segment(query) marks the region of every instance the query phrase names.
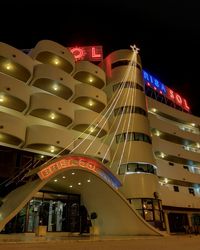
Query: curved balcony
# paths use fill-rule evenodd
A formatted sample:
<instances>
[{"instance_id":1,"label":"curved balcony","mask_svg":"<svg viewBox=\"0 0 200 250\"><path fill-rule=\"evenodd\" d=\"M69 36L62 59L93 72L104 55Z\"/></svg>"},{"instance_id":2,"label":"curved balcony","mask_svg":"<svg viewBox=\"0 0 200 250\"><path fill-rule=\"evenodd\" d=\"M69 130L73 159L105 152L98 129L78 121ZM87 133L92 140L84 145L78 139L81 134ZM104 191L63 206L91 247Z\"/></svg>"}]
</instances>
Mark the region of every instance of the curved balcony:
<instances>
[{"instance_id":1,"label":"curved balcony","mask_svg":"<svg viewBox=\"0 0 200 250\"><path fill-rule=\"evenodd\" d=\"M6 75L0 74L0 106L3 106L8 108L13 109L20 112L24 111L27 107L29 103L30 92L30 88L27 86L23 84L18 80L10 77Z\"/></svg>"},{"instance_id":2,"label":"curved balcony","mask_svg":"<svg viewBox=\"0 0 200 250\"><path fill-rule=\"evenodd\" d=\"M26 129L26 125L23 120L20 119L16 117L0 112L0 118L1 116L0 125L0 143L3 143L16 146L20 146L25 140Z\"/></svg>"},{"instance_id":3,"label":"curved balcony","mask_svg":"<svg viewBox=\"0 0 200 250\"><path fill-rule=\"evenodd\" d=\"M186 166L182 164L174 163L168 161L164 159L160 159L158 158L156 159L157 165L159 167L157 170L157 175L163 177L170 179L184 181L192 183L200 183L200 169L197 167L190 166ZM171 166L173 163L173 167Z\"/></svg>"},{"instance_id":4,"label":"curved balcony","mask_svg":"<svg viewBox=\"0 0 200 250\"><path fill-rule=\"evenodd\" d=\"M103 118L101 122L100 121L102 117L102 116L92 111L84 110L77 110L75 113L75 117L72 129L89 134L96 137L97 133L99 138L107 134L108 130L108 125L107 121Z\"/></svg>"},{"instance_id":5,"label":"curved balcony","mask_svg":"<svg viewBox=\"0 0 200 250\"><path fill-rule=\"evenodd\" d=\"M135 89L133 89L135 90L130 92L130 89L126 88L125 88L121 94L115 106L115 109L124 106L137 106L143 108L144 110L148 110L147 109L146 101L144 93L139 90ZM133 90L132 88L131 90Z\"/></svg>"},{"instance_id":6,"label":"curved balcony","mask_svg":"<svg viewBox=\"0 0 200 250\"><path fill-rule=\"evenodd\" d=\"M149 123L148 118L142 115L135 113L131 114L122 114L115 117L110 121L111 126L111 132L115 132L117 129L118 134L120 133L132 131L139 132L149 135L150 135ZM123 116L122 118L120 117ZM120 120L121 118L121 122Z\"/></svg>"},{"instance_id":7,"label":"curved balcony","mask_svg":"<svg viewBox=\"0 0 200 250\"><path fill-rule=\"evenodd\" d=\"M8 75L17 79L21 81L26 82L28 81L32 74L34 64L32 59L21 51L11 46L1 42L0 45L0 73L2 73Z\"/></svg>"},{"instance_id":8,"label":"curved balcony","mask_svg":"<svg viewBox=\"0 0 200 250\"><path fill-rule=\"evenodd\" d=\"M73 137L71 132L67 130L62 130L46 126L38 125L33 125L29 127L28 126L27 131L26 141L24 147L24 148L31 149L32 149L50 154L57 154L61 152L61 150L63 150L62 154L65 154L69 152L72 148L73 147L68 145L73 141Z\"/></svg>"},{"instance_id":9,"label":"curved balcony","mask_svg":"<svg viewBox=\"0 0 200 250\"><path fill-rule=\"evenodd\" d=\"M199 135L200 118L189 113L183 112L171 107L167 105L157 101L152 98L148 97L148 108L152 113L152 111L160 116L165 118L172 122L177 123L184 125L189 125L194 128L194 130L198 131L197 135L198 133Z\"/></svg>"},{"instance_id":10,"label":"curved balcony","mask_svg":"<svg viewBox=\"0 0 200 250\"><path fill-rule=\"evenodd\" d=\"M192 133L184 130L182 129L180 124L175 122L170 122L169 120L165 120L165 119L155 114L149 113L148 115L150 122L151 129L152 128L154 128L165 133L169 134L183 138L182 141L182 142L187 140L190 141L197 142L198 140L197 134Z\"/></svg>"},{"instance_id":11,"label":"curved balcony","mask_svg":"<svg viewBox=\"0 0 200 250\"><path fill-rule=\"evenodd\" d=\"M46 64L50 64L61 69L68 73L69 73L73 72L75 65L75 61L73 56L71 52L65 47L55 42L48 40L42 40L37 43L35 47L31 50L30 55L32 58L42 63Z\"/></svg>"},{"instance_id":12,"label":"curved balcony","mask_svg":"<svg viewBox=\"0 0 200 250\"><path fill-rule=\"evenodd\" d=\"M109 78L113 77L114 74L113 73L118 71L121 72L119 75L124 76L124 67L127 67L128 63L133 59L133 52L130 48L130 50L126 49L122 49L113 52L107 56L104 60L104 65L106 73L106 74L108 77ZM139 68L141 69L142 68L141 61L139 54L137 54L137 58L134 59L134 65ZM120 68L123 68L123 72L122 73ZM120 67L115 67L118 66ZM140 73L141 75L141 70Z\"/></svg>"},{"instance_id":13,"label":"curved balcony","mask_svg":"<svg viewBox=\"0 0 200 250\"><path fill-rule=\"evenodd\" d=\"M117 144L115 143L113 143L112 147L112 151L115 152L115 160L119 162L120 160L122 163L127 161L128 158L128 162L138 162L150 164L155 166L156 165L152 150L152 145L146 142L142 141L128 141L126 142L122 142ZM112 139L113 134L111 134L110 136ZM114 142L117 140L115 138ZM123 156L122 154L123 151Z\"/></svg>"},{"instance_id":14,"label":"curved balcony","mask_svg":"<svg viewBox=\"0 0 200 250\"><path fill-rule=\"evenodd\" d=\"M75 87L75 95L73 99L73 102L82 106L86 108L94 111L100 113L105 107L107 103L106 95L103 91L96 88L97 87L90 86L86 84L77 84Z\"/></svg>"},{"instance_id":15,"label":"curved balcony","mask_svg":"<svg viewBox=\"0 0 200 250\"><path fill-rule=\"evenodd\" d=\"M34 75L30 83L32 85L62 98L66 100L70 98L74 93L74 87L77 81L70 75L66 73L61 70L50 65L44 64L40 64L35 66L34 71Z\"/></svg>"},{"instance_id":16,"label":"curved balcony","mask_svg":"<svg viewBox=\"0 0 200 250\"><path fill-rule=\"evenodd\" d=\"M166 160L181 164L186 165L192 165L199 164L200 160L200 158L199 153L185 150L183 146L176 143L167 141L160 138L156 136L154 136L153 139L153 150L154 150L157 157L159 158L163 158Z\"/></svg>"},{"instance_id":17,"label":"curved balcony","mask_svg":"<svg viewBox=\"0 0 200 250\"><path fill-rule=\"evenodd\" d=\"M79 139L74 142L74 146L75 150L74 149L73 153L78 154L86 154L99 159L99 160L103 159L106 152L108 148L108 145L104 144L102 146L102 142L99 140L92 141L88 139L84 140L85 139ZM110 161L110 156L109 152L106 156L105 160L106 162ZM88 150L85 152L86 148Z\"/></svg>"},{"instance_id":18,"label":"curved balcony","mask_svg":"<svg viewBox=\"0 0 200 250\"><path fill-rule=\"evenodd\" d=\"M37 93L31 96L31 104L28 111L28 114L51 122L63 126L67 126L73 121L74 113L73 109L74 107L72 103L67 102L60 98L49 94L41 93Z\"/></svg>"},{"instance_id":19,"label":"curved balcony","mask_svg":"<svg viewBox=\"0 0 200 250\"><path fill-rule=\"evenodd\" d=\"M74 78L81 82L88 84L97 88L101 89L105 86L106 82L106 78L105 73L101 68L87 61L80 61L76 63L76 68L74 74L73 73Z\"/></svg>"}]
</instances>

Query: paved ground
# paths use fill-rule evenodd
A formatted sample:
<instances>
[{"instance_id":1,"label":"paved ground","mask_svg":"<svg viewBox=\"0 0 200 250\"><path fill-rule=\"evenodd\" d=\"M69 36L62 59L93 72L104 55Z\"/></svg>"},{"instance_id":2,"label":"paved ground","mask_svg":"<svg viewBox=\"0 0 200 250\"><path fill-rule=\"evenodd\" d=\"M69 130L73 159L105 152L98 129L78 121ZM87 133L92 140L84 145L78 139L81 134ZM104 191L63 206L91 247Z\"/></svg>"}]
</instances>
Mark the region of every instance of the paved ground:
<instances>
[{"instance_id":1,"label":"paved ground","mask_svg":"<svg viewBox=\"0 0 200 250\"><path fill-rule=\"evenodd\" d=\"M140 236L130 237L126 236L122 237L62 237L26 237L18 235L10 236L0 235L0 250L64 250L129 250L133 249L134 250L200 250L200 235L169 236L163 237L148 237Z\"/></svg>"}]
</instances>

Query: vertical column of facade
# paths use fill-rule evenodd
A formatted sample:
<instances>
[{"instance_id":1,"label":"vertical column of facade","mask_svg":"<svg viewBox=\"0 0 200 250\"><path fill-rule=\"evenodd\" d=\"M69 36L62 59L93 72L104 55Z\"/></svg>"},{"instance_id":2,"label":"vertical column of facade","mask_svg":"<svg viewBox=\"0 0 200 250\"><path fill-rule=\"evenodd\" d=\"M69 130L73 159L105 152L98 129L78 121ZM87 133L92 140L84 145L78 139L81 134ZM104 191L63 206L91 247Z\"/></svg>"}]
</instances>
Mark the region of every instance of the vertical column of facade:
<instances>
[{"instance_id":1,"label":"vertical column of facade","mask_svg":"<svg viewBox=\"0 0 200 250\"><path fill-rule=\"evenodd\" d=\"M109 99L110 105L114 108L110 109L113 111L109 121L110 123L110 140L114 139L111 147L112 159L110 166L113 172L119 176L123 183L121 191L130 202L147 221L152 222L153 225L163 226L162 210L161 203L159 199L158 180L156 173L155 159L153 154L149 123L147 114L146 99L144 89L144 83L142 75L142 69L141 60L138 54L130 50L118 50L107 56L104 61L104 66L107 76L107 85L105 89Z\"/></svg>"}]
</instances>

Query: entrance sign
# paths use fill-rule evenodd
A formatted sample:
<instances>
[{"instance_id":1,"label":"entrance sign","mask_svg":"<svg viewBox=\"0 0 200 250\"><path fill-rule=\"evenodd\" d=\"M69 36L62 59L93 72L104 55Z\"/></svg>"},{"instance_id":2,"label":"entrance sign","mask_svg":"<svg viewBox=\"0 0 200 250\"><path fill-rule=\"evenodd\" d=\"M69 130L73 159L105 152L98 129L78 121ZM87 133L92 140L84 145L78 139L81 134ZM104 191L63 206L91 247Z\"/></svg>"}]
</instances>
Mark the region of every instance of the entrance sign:
<instances>
[{"instance_id":1,"label":"entrance sign","mask_svg":"<svg viewBox=\"0 0 200 250\"><path fill-rule=\"evenodd\" d=\"M185 99L168 87L166 86L154 77L145 71L143 69L143 76L145 83L147 86L152 88L160 94L164 96L175 103L176 104L181 107L188 112L190 111L190 108L187 103L186 99Z\"/></svg>"},{"instance_id":2,"label":"entrance sign","mask_svg":"<svg viewBox=\"0 0 200 250\"><path fill-rule=\"evenodd\" d=\"M37 173L41 180L43 180L47 179L55 174L61 170L66 169L72 169L76 168L80 169L84 169L88 171L92 172L98 175L108 183L114 187L115 188L119 188L121 185L120 181L107 169L104 165L97 161L88 157L83 156L79 156L73 155L74 156L69 155L68 156L62 157L60 158L56 161L47 166L46 166Z\"/></svg>"}]
</instances>

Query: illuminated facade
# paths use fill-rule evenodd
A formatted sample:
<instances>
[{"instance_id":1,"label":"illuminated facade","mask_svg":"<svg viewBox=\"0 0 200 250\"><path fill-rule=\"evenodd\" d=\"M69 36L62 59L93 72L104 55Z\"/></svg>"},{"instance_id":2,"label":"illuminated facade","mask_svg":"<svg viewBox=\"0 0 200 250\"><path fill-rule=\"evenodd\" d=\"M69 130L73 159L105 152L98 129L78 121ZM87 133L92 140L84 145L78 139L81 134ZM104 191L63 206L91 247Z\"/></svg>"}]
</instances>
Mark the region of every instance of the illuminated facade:
<instances>
[{"instance_id":1,"label":"illuminated facade","mask_svg":"<svg viewBox=\"0 0 200 250\"><path fill-rule=\"evenodd\" d=\"M34 232L40 223L46 224L48 232L88 232L88 228L83 230L84 223L80 222L82 218L95 211L98 215L96 222L100 234L149 235L159 235L163 231L172 232L182 232L188 228L200 225L200 183L199 179L200 155L200 118L190 115L190 108L185 98L176 93L158 80L145 70L142 70L142 63L136 51L128 50L117 50L103 59L101 46L66 48L52 41L45 40L40 42L26 54L4 43L0 43L0 144L2 161L0 167L2 204L0 208L0 229L4 232ZM82 210L87 212L81 216Z\"/></svg>"}]
</instances>

